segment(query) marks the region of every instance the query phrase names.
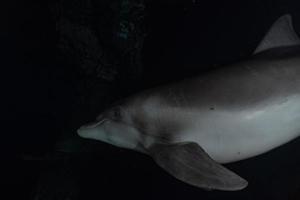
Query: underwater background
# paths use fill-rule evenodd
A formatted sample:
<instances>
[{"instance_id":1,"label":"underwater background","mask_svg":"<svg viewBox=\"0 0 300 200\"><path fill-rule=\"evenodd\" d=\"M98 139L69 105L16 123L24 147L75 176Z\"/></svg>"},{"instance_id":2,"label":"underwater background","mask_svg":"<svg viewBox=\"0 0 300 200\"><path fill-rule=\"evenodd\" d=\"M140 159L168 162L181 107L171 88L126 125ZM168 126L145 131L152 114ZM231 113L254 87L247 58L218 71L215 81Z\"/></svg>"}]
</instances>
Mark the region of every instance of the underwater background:
<instances>
[{"instance_id":1,"label":"underwater background","mask_svg":"<svg viewBox=\"0 0 300 200\"><path fill-rule=\"evenodd\" d=\"M81 139L76 135L76 129L85 123L92 120L113 102L142 90L196 75L215 67L220 67L246 59L250 56L272 23L283 14L291 13L295 29L300 35L300 5L299 1L275 0L229 1L171 0L74 0L70 1L57 0L36 2L30 1L7 1L1 8L1 72L2 76L3 125L1 133L1 199L63 200L124 199L232 199L275 199L300 200L300 138L265 154L225 166L249 181L249 185L246 189L235 192L207 191L188 185L173 178L155 164L150 157L128 150L121 149L99 142Z\"/></svg>"}]
</instances>

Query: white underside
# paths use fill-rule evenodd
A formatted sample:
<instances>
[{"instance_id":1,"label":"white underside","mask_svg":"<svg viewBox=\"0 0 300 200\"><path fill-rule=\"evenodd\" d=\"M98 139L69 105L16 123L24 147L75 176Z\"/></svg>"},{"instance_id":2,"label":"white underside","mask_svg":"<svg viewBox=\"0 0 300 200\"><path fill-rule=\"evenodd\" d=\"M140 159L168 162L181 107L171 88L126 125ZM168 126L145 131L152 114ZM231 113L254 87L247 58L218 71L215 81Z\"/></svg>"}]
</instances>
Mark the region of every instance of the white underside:
<instances>
[{"instance_id":1,"label":"white underside","mask_svg":"<svg viewBox=\"0 0 300 200\"><path fill-rule=\"evenodd\" d=\"M178 133L176 140L179 141L192 141L198 143L216 162L225 163L232 162L244 159L261 154L274 148L286 143L300 135L300 96L293 96L284 102L271 105L262 109L232 110L213 110L201 111L197 110L189 111L173 111L177 119L180 120L186 124L185 128ZM176 114L175 113L180 113L180 115Z\"/></svg>"}]
</instances>

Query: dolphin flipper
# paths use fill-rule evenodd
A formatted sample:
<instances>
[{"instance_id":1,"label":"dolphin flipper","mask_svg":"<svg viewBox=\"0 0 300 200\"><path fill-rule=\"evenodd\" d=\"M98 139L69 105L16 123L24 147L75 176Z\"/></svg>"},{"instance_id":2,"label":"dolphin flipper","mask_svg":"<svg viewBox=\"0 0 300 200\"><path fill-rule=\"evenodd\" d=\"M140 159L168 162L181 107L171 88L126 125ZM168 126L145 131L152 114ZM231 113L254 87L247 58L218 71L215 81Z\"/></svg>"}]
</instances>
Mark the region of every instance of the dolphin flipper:
<instances>
[{"instance_id":1,"label":"dolphin flipper","mask_svg":"<svg viewBox=\"0 0 300 200\"><path fill-rule=\"evenodd\" d=\"M150 148L150 152L157 164L178 179L182 181L201 188L208 189L214 189L231 191L243 189L248 185L247 181L231 171L227 169L209 157L209 156L198 144L191 142L186 143L166 144L156 144Z\"/></svg>"}]
</instances>

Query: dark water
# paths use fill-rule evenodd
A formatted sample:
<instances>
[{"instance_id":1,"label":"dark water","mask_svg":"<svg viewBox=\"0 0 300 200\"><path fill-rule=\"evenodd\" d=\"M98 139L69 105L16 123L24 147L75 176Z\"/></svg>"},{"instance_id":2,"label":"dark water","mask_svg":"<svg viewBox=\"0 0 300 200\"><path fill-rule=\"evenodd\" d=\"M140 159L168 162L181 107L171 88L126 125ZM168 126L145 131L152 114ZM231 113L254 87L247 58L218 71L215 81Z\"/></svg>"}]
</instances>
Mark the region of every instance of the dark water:
<instances>
[{"instance_id":1,"label":"dark water","mask_svg":"<svg viewBox=\"0 0 300 200\"><path fill-rule=\"evenodd\" d=\"M237 192L206 191L192 187L174 179L163 171L148 157L135 152L118 149L107 144L82 140L76 136L75 130L80 125L94 118L96 114L107 107L111 102L143 89L197 74L210 68L243 60L249 56L274 20L286 13L292 14L296 31L300 34L300 4L295 1L242 1L234 3L211 1L207 2L197 1L140 1L139 5L145 7L131 7L134 1L85 1L75 0L70 3L55 1L39 3L12 1L1 9L1 55L2 81L3 119L1 153L1 187L4 192L0 193L2 199L65 199L169 199L300 199L300 172L299 139L263 155L226 166L249 181L249 186L244 190ZM128 23L133 23L135 29L130 29Z\"/></svg>"}]
</instances>

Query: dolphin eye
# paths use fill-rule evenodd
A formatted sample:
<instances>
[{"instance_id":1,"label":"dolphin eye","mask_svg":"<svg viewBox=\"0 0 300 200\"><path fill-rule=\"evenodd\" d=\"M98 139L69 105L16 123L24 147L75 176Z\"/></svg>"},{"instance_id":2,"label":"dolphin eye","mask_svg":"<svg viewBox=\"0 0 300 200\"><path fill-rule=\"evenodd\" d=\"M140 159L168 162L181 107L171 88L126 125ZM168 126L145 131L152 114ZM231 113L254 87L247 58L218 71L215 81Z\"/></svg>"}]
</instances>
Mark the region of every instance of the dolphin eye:
<instances>
[{"instance_id":1,"label":"dolphin eye","mask_svg":"<svg viewBox=\"0 0 300 200\"><path fill-rule=\"evenodd\" d=\"M111 112L112 116L111 115L112 119L113 120L118 121L122 119L122 111L120 107L116 107L112 109L112 114Z\"/></svg>"}]
</instances>

